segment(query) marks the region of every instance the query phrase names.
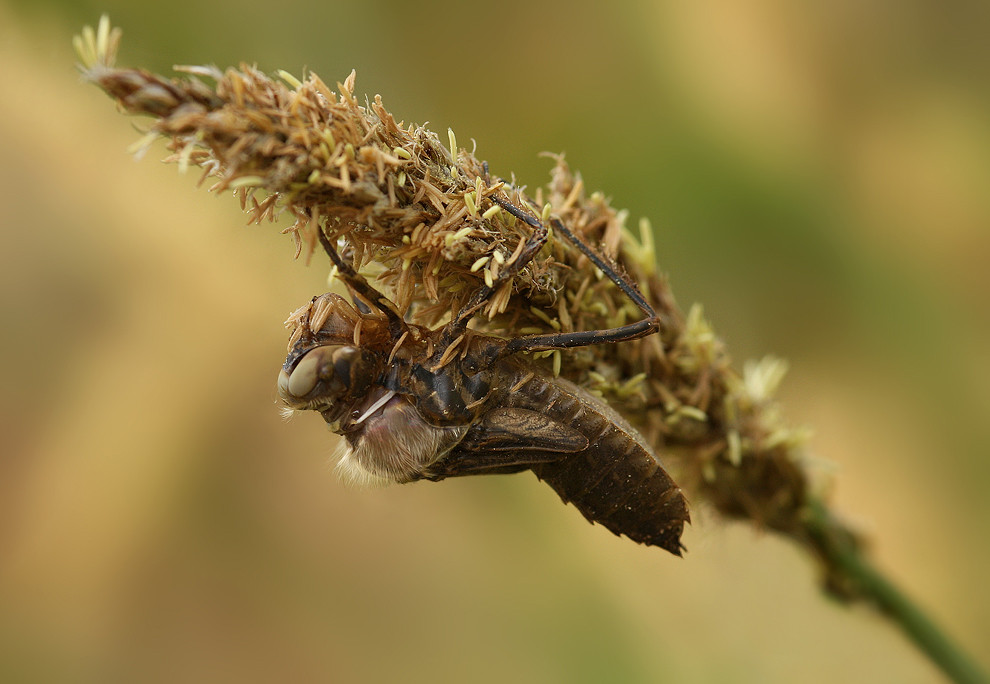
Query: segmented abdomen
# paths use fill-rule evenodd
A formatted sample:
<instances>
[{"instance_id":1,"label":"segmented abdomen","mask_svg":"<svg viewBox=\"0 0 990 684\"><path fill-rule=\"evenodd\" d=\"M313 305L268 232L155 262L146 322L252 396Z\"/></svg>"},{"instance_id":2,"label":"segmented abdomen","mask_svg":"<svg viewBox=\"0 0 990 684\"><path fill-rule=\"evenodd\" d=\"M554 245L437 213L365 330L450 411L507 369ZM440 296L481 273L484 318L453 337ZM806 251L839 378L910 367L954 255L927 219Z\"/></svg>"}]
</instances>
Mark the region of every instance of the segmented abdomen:
<instances>
[{"instance_id":1,"label":"segmented abdomen","mask_svg":"<svg viewBox=\"0 0 990 684\"><path fill-rule=\"evenodd\" d=\"M535 376L509 398L507 404L541 412L582 432L589 439L589 446L583 451L554 462L533 466L532 471L558 493L564 502L574 504L588 520L599 523L617 535L625 535L636 542L658 546L677 555L682 551L680 540L684 525L690 519L686 499L640 434L612 409L597 398L570 382Z\"/></svg>"}]
</instances>

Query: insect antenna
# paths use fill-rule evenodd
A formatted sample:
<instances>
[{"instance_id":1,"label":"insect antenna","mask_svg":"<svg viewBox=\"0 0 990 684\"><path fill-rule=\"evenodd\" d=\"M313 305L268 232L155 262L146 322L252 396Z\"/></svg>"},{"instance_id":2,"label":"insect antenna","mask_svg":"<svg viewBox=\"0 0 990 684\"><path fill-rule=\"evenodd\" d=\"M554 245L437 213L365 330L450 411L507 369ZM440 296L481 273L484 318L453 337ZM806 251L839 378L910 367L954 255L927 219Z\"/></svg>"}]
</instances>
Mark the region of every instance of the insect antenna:
<instances>
[{"instance_id":1,"label":"insect antenna","mask_svg":"<svg viewBox=\"0 0 990 684\"><path fill-rule=\"evenodd\" d=\"M321 225L317 230L319 241L338 270L340 276L352 291L376 308L386 317L390 334L393 340L399 339L406 331L406 325L391 301L371 285L354 269L352 265L342 258L327 236Z\"/></svg>"}]
</instances>

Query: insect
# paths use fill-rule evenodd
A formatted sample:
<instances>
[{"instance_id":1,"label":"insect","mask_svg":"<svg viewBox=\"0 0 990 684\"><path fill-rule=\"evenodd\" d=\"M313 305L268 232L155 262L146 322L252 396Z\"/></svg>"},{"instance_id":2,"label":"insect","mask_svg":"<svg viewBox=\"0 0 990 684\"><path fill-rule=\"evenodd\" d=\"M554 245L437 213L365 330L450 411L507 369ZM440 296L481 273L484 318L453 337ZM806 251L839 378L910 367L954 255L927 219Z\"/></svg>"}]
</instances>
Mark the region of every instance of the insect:
<instances>
[{"instance_id":1,"label":"insect","mask_svg":"<svg viewBox=\"0 0 990 684\"><path fill-rule=\"evenodd\" d=\"M532 471L591 521L600 523L613 533L681 555L680 534L689 518L686 500L643 437L604 402L571 382L548 375L519 352L553 350L636 339L657 332L660 323L653 308L629 281L556 218L552 228L575 245L644 312L645 319L613 329L530 335L507 339L468 330L468 323L502 285L527 265L549 238L545 223L508 201L494 196L490 199L534 229L514 259L507 262L492 284L480 286L447 324L434 330L403 321L394 304L365 280L339 253L321 227L318 238L354 297L356 308L340 295L330 293L314 298L301 323L304 332L289 353L278 379L278 394L290 409L319 411L331 430L343 436L341 468L364 479L405 483L422 479L436 481L450 477Z\"/></svg>"}]
</instances>

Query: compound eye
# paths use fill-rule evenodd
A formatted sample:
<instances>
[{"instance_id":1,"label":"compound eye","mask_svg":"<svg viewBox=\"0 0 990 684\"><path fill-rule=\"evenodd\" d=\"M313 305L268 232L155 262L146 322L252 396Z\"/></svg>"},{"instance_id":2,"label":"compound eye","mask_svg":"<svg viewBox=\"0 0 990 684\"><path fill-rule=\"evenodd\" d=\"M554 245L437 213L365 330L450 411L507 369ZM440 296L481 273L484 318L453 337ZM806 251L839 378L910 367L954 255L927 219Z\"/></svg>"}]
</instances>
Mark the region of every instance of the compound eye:
<instances>
[{"instance_id":1,"label":"compound eye","mask_svg":"<svg viewBox=\"0 0 990 684\"><path fill-rule=\"evenodd\" d=\"M287 380L285 388L291 396L300 397L307 395L314 389L319 379L320 366L323 359L319 349L316 349L304 356L292 371Z\"/></svg>"},{"instance_id":2,"label":"compound eye","mask_svg":"<svg viewBox=\"0 0 990 684\"><path fill-rule=\"evenodd\" d=\"M337 381L347 386L349 392L355 396L364 394L375 380L379 373L380 369L374 359L358 348L351 346L344 346L335 351L333 355L333 372Z\"/></svg>"},{"instance_id":3,"label":"compound eye","mask_svg":"<svg viewBox=\"0 0 990 684\"><path fill-rule=\"evenodd\" d=\"M355 394L364 391L374 375L367 370L362 352L354 347L334 345L327 345L314 348L304 354L290 371L281 369L278 382L278 394L290 405L305 405L310 409L314 401L321 405L338 401L347 393Z\"/></svg>"},{"instance_id":4,"label":"compound eye","mask_svg":"<svg viewBox=\"0 0 990 684\"><path fill-rule=\"evenodd\" d=\"M337 377L344 378L350 378L354 364L358 363L361 358L361 353L357 348L350 346L344 346L335 350L332 355L332 371Z\"/></svg>"}]
</instances>

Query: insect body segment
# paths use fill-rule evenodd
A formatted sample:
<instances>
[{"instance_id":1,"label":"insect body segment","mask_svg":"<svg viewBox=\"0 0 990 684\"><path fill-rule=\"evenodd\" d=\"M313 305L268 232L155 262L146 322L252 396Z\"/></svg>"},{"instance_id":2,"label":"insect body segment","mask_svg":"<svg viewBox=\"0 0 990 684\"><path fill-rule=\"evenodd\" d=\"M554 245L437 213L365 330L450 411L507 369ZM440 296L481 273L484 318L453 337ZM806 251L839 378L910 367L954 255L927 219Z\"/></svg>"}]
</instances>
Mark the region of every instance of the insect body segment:
<instances>
[{"instance_id":1,"label":"insect body segment","mask_svg":"<svg viewBox=\"0 0 990 684\"><path fill-rule=\"evenodd\" d=\"M503 473L529 469L559 494L565 503L573 503L589 521L601 523L617 535L624 534L637 542L658 546L680 556L680 536L689 517L686 500L655 455L636 430L606 404L571 382L533 373L517 391L500 396L499 407L486 414L444 458L430 468L427 478L434 479L458 475ZM507 363L503 372L516 378L526 369Z\"/></svg>"},{"instance_id":2,"label":"insect body segment","mask_svg":"<svg viewBox=\"0 0 990 684\"><path fill-rule=\"evenodd\" d=\"M320 241L357 299L378 310L363 314L336 293L315 298L297 326L301 331L282 369L278 384L279 395L291 409L319 411L331 429L344 437L341 468L363 480L399 482L531 470L591 520L639 542L658 546L680 556L680 536L689 516L686 501L650 447L626 421L602 401L568 381L551 377L517 352L558 349L639 338L657 331L657 316L643 296L608 263L563 226L554 228L574 243L645 312L646 319L616 329L527 336L505 339L466 329L469 319L486 304L500 284L524 267L547 238L547 230L538 219L502 199L496 203L530 224L535 230L494 284L481 287L444 327L433 330L403 321L392 303L362 278L337 252L329 238L321 232Z\"/></svg>"}]
</instances>

